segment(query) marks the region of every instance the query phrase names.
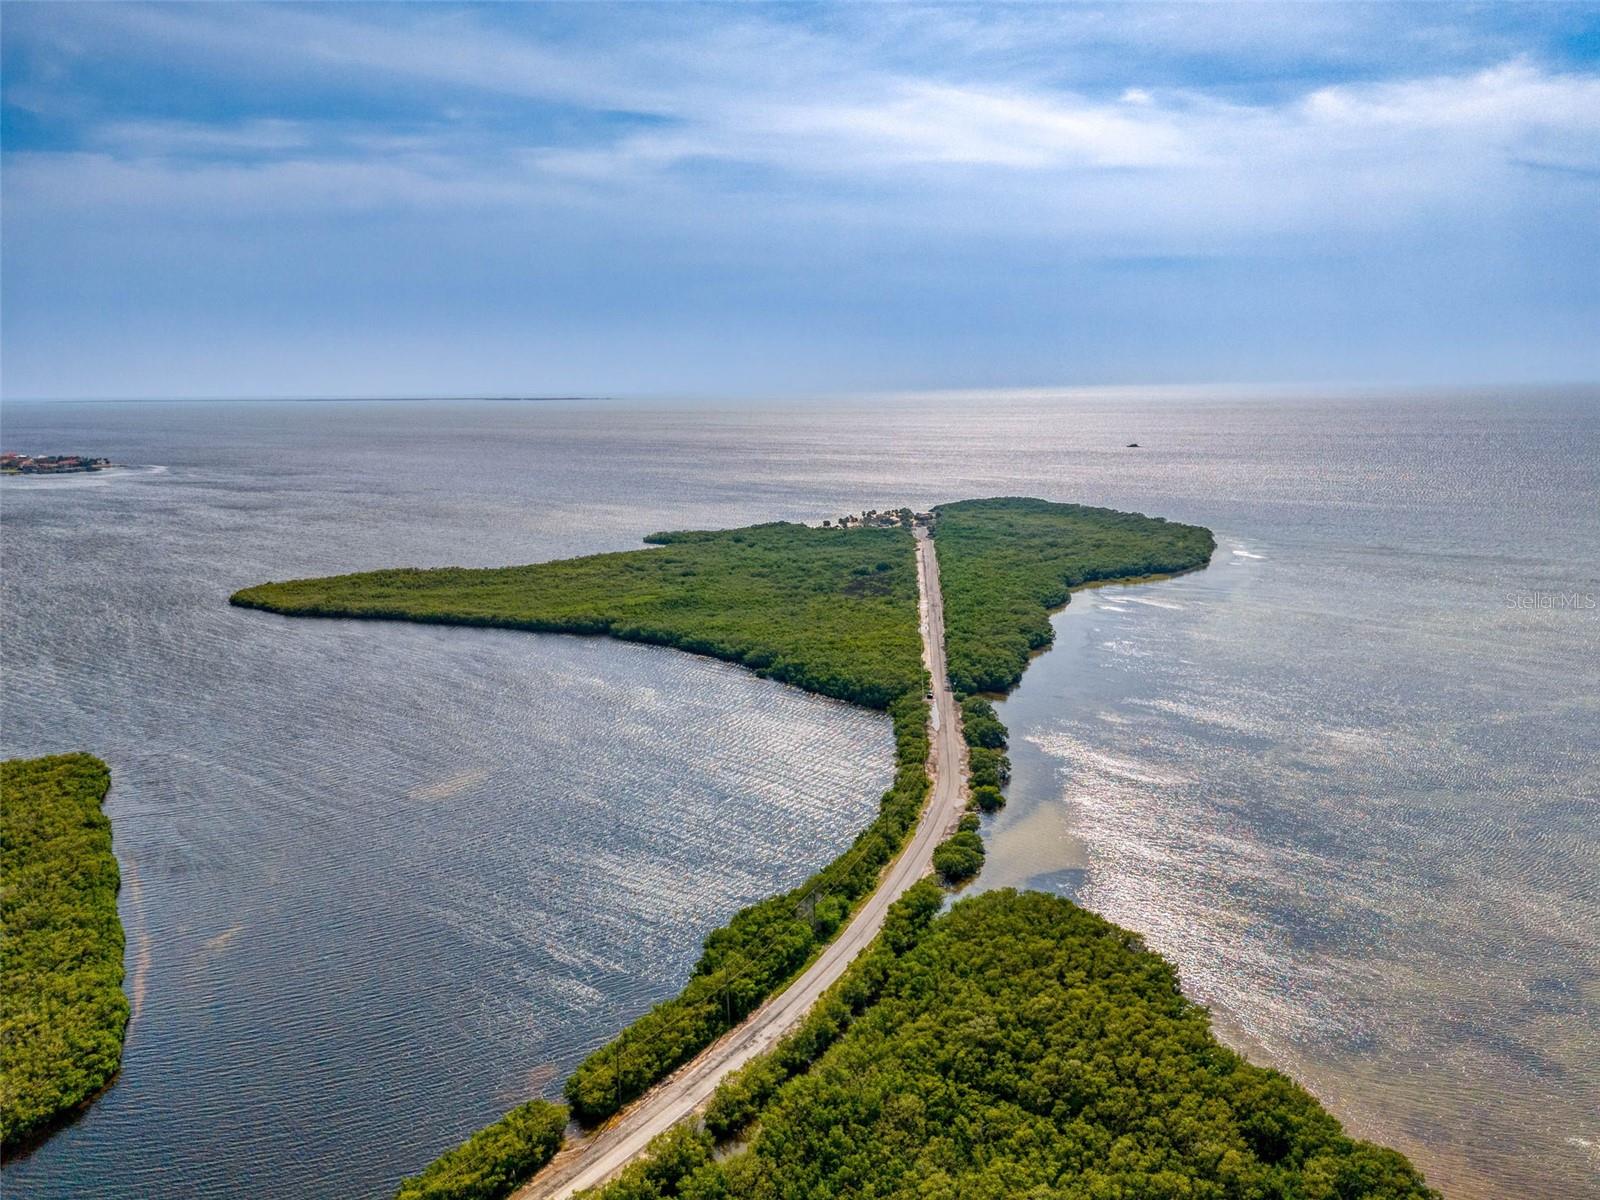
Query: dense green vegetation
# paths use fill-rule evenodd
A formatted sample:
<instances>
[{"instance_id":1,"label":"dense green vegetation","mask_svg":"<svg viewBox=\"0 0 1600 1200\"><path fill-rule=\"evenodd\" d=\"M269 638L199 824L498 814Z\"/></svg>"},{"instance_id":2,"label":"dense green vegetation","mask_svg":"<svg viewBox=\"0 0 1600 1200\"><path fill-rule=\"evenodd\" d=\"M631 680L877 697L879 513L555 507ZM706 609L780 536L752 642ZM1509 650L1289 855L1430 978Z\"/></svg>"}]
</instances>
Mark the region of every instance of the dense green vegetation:
<instances>
[{"instance_id":1,"label":"dense green vegetation","mask_svg":"<svg viewBox=\"0 0 1600 1200\"><path fill-rule=\"evenodd\" d=\"M264 585L236 593L232 603L292 615L401 619L610 636L677 647L744 664L757 672L820 693L888 710L894 721L898 770L877 817L846 853L794 890L750 906L710 937L682 993L657 1006L580 1064L564 1088L574 1116L587 1123L602 1121L706 1046L799 972L871 889L914 825L927 795L927 717L916 615L916 582L912 542L904 527L830 530L775 524L728 531L651 535L660 548L503 569L394 570ZM952 682L963 694L1015 681L1031 650L1049 641L1048 610L1066 600L1066 588L1087 580L1181 569L1202 562L1211 545L1207 531L1107 511L1033 501L981 501L942 507L938 532ZM902 899L880 939L777 1055L763 1059L720 1093L707 1124L730 1129L754 1114L866 1009L941 902L937 886L924 882ZM1009 771L1005 731L987 700L968 695L963 702L974 808L996 809ZM709 1137L681 1129L615 1185L616 1195L663 1196L709 1161ZM952 884L972 876L984 859L972 816L934 852L937 871ZM493 1137L475 1155L469 1142L415 1181L477 1179L472 1162L501 1160ZM439 1190L401 1196L484 1194Z\"/></svg>"},{"instance_id":2,"label":"dense green vegetation","mask_svg":"<svg viewBox=\"0 0 1600 1200\"><path fill-rule=\"evenodd\" d=\"M978 822L974 812L995 812L1005 803L1000 787L1009 775L1009 760L1004 751L1007 741L1006 731L989 702L981 697L966 697L961 704L963 733L968 749L968 813L957 832L936 847L932 858L933 866L946 884L956 886L977 875L986 859L986 847L978 831Z\"/></svg>"},{"instance_id":3,"label":"dense green vegetation","mask_svg":"<svg viewBox=\"0 0 1600 1200\"><path fill-rule=\"evenodd\" d=\"M968 778L971 806L983 812L994 812L1004 805L1004 797L1001 790L1010 776L1010 760L1005 751L1008 744L1007 732L989 701L980 697L967 697L962 702L963 732L968 748Z\"/></svg>"},{"instance_id":4,"label":"dense green vegetation","mask_svg":"<svg viewBox=\"0 0 1600 1200\"><path fill-rule=\"evenodd\" d=\"M727 531L664 533L648 537L660 547L496 569L401 569L261 585L235 593L232 603L290 615L383 618L609 636L664 645L738 662L762 674L819 693L880 709L923 684L912 535L902 528L827 530L777 523Z\"/></svg>"},{"instance_id":5,"label":"dense green vegetation","mask_svg":"<svg viewBox=\"0 0 1600 1200\"><path fill-rule=\"evenodd\" d=\"M537 1099L518 1107L435 1161L421 1174L402 1181L395 1200L502 1200L551 1159L560 1148L568 1121L566 1108Z\"/></svg>"},{"instance_id":6,"label":"dense green vegetation","mask_svg":"<svg viewBox=\"0 0 1600 1200\"><path fill-rule=\"evenodd\" d=\"M969 782L975 793L985 788L997 791L1010 779L1010 758L1001 750L969 745L968 755L969 767Z\"/></svg>"},{"instance_id":7,"label":"dense green vegetation","mask_svg":"<svg viewBox=\"0 0 1600 1200\"><path fill-rule=\"evenodd\" d=\"M0 938L3 942L3 966L0 970L0 1134L7 1149L31 1140L104 1087L118 1070L129 1007L122 989L124 935L115 904L121 876L112 849L111 825L100 809L111 780L105 764L87 754L75 753L0 764Z\"/></svg>"},{"instance_id":8,"label":"dense green vegetation","mask_svg":"<svg viewBox=\"0 0 1600 1200\"><path fill-rule=\"evenodd\" d=\"M962 700L961 705L964 738L970 747L991 750L1004 750L1009 742L1007 732L989 701L980 697L968 696Z\"/></svg>"},{"instance_id":9,"label":"dense green vegetation","mask_svg":"<svg viewBox=\"0 0 1600 1200\"><path fill-rule=\"evenodd\" d=\"M938 893L898 919L783 1044L726 1081L706 1111L704 1131L676 1129L601 1194L605 1200L776 1200L871 1196L884 1200L995 1200L1024 1197L1105 1200L1420 1200L1436 1196L1401 1155L1345 1136L1338 1122L1287 1076L1249 1064L1214 1040L1205 1011L1182 997L1173 967L1143 947L1138 937L1056 896L1006 890L978 896L929 921ZM744 1149L716 1160L713 1139L745 1139Z\"/></svg>"},{"instance_id":10,"label":"dense green vegetation","mask_svg":"<svg viewBox=\"0 0 1600 1200\"><path fill-rule=\"evenodd\" d=\"M804 1072L880 994L896 956L910 948L942 907L944 895L935 883L923 879L889 908L881 934L812 1008L797 1029L766 1054L724 1079L704 1113L704 1132L684 1123L653 1142L648 1156L626 1170L619 1179L602 1190L606 1200L674 1194L672 1186L704 1161L714 1142L735 1137L749 1125L789 1079Z\"/></svg>"},{"instance_id":11,"label":"dense green vegetation","mask_svg":"<svg viewBox=\"0 0 1600 1200\"><path fill-rule=\"evenodd\" d=\"M932 857L932 864L943 880L950 884L960 883L975 876L981 868L985 859L985 846L979 833L970 829L961 829L935 847Z\"/></svg>"},{"instance_id":12,"label":"dense green vegetation","mask_svg":"<svg viewBox=\"0 0 1600 1200\"><path fill-rule=\"evenodd\" d=\"M904 695L891 706L895 729L897 764L894 785L883 795L878 818L856 838L851 848L800 886L746 908L708 938L689 982L679 995L656 1006L583 1061L566 1084L566 1096L579 1120L591 1123L603 1120L732 1027L797 973L833 935L855 905L875 888L880 870L896 855L918 818L927 793L927 707L919 694Z\"/></svg>"},{"instance_id":13,"label":"dense green vegetation","mask_svg":"<svg viewBox=\"0 0 1600 1200\"><path fill-rule=\"evenodd\" d=\"M1012 498L966 501L938 506L936 532L951 683L960 694L1007 690L1019 680L1030 654L1051 643L1050 611L1066 603L1071 589L1088 582L1177 572L1205 565L1215 546L1207 529L1112 510L1026 499Z\"/></svg>"},{"instance_id":14,"label":"dense green vegetation","mask_svg":"<svg viewBox=\"0 0 1600 1200\"><path fill-rule=\"evenodd\" d=\"M872 1197L938 1198L1061 1197L1065 1200L1393 1200L1434 1196L1401 1155L1348 1137L1311 1096L1277 1072L1252 1066L1213 1040L1205 1011L1183 999L1174 970L1132 935L1058 897L1004 891L965 901L938 918L940 891L925 881L896 905L883 934L781 1045L723 1082L698 1125L679 1126L600 1194L607 1200ZM1032 652L1050 642L1049 614L1079 583L1177 571L1205 564L1214 545L1208 531L1124 514L1024 499L950 504L939 509L938 537L952 683L962 695L973 809L994 810L1009 774L1006 730L988 701L971 693L1014 685ZM935 853L935 867L948 883L968 878L983 862L975 813Z\"/></svg>"}]
</instances>

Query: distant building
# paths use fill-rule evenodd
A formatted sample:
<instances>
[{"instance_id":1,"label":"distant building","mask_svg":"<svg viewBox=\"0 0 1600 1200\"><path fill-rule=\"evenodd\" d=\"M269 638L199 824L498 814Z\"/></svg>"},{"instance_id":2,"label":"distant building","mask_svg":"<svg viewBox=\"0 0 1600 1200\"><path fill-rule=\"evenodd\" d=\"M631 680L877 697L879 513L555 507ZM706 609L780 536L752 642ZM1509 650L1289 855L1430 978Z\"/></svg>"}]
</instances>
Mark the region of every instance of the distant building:
<instances>
[{"instance_id":1,"label":"distant building","mask_svg":"<svg viewBox=\"0 0 1600 1200\"><path fill-rule=\"evenodd\" d=\"M43 474L97 471L114 465L107 458L92 458L80 455L31 455L14 452L0 453L0 474Z\"/></svg>"}]
</instances>

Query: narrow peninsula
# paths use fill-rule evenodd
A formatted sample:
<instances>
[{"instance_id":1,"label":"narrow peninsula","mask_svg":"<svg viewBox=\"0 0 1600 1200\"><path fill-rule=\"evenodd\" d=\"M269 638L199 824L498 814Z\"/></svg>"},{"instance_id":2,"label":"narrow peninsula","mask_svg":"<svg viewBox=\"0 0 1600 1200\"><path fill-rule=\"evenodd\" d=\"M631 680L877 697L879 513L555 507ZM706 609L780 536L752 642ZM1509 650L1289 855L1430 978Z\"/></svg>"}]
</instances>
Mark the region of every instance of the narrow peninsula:
<instances>
[{"instance_id":1,"label":"narrow peninsula","mask_svg":"<svg viewBox=\"0 0 1600 1200\"><path fill-rule=\"evenodd\" d=\"M7 760L0 768L0 928L5 950L0 976L0 1130L7 1153L33 1144L97 1095L118 1072L130 1005L122 989L124 935L116 904L120 875L112 849L111 824L100 809L111 782L107 765L87 754L74 753L27 760Z\"/></svg>"},{"instance_id":2,"label":"narrow peninsula","mask_svg":"<svg viewBox=\"0 0 1600 1200\"><path fill-rule=\"evenodd\" d=\"M748 907L711 935L682 993L647 1012L579 1065L565 1085L566 1107L533 1100L402 1185L404 1200L500 1200L550 1162L520 1196L567 1196L580 1178L603 1184L606 1200L663 1197L933 1196L1292 1195L1314 1200L1431 1196L1400 1155L1348 1138L1316 1101L1281 1074L1248 1064L1214 1041L1205 1012L1182 998L1174 969L1128 933L1057 897L1000 891L944 908L945 894L932 879L906 878L907 864L956 885L982 866L981 814L1004 804L1007 733L986 696L1009 689L1052 636L1049 616L1080 586L1202 568L1215 548L1210 531L1143 515L1011 497L942 505L925 514L890 507L843 520L650 535L656 548L499 569L402 569L262 585L236 593L233 604L291 616L408 620L617 637L714 656L808 690L888 712L893 721L898 769L875 819L844 854L795 889ZM783 1007L794 1014L775 1050L733 1058L725 1048ZM559 1129L569 1114L593 1133L558 1153ZM570 1157L605 1144L606 1156L575 1172ZM851 937L876 904L870 941ZM824 987L804 988L833 959Z\"/></svg>"}]
</instances>

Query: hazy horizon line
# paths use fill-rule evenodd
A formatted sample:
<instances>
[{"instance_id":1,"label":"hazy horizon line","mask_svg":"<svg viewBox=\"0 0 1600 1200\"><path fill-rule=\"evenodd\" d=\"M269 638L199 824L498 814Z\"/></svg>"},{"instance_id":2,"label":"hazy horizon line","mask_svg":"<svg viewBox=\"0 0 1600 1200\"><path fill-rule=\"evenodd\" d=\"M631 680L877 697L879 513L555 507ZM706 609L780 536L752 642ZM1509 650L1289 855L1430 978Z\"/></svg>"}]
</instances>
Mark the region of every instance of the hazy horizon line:
<instances>
[{"instance_id":1,"label":"hazy horizon line","mask_svg":"<svg viewBox=\"0 0 1600 1200\"><path fill-rule=\"evenodd\" d=\"M208 396L0 396L0 404L415 403L614 403L618 402L831 403L936 400L972 400L1043 399L1072 397L1197 399L1224 393L1241 398L1367 396L1380 391L1396 395L1544 391L1582 391L1600 388L1599 379L1509 380L1469 383L1380 381L1270 382L1216 381L1181 383L1052 384L971 387L779 392L735 391L688 391L528 394L454 393L390 395L360 393Z\"/></svg>"}]
</instances>

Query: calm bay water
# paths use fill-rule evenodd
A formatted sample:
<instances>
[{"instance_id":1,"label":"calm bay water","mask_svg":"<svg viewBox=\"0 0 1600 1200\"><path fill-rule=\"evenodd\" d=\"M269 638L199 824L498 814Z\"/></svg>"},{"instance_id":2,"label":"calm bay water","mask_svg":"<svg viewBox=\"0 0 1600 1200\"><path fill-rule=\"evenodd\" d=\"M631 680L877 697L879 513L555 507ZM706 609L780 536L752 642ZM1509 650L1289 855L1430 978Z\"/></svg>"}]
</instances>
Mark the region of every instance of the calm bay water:
<instances>
[{"instance_id":1,"label":"calm bay water","mask_svg":"<svg viewBox=\"0 0 1600 1200\"><path fill-rule=\"evenodd\" d=\"M1237 1044L1294 1072L1360 1132L1401 1145L1454 1197L1600 1195L1600 856L1595 780L1600 778L1600 613L1582 599L1600 594L1600 395L1585 393L1319 399L1094 392L857 407L544 404L5 405L5 448L105 454L138 468L101 477L4 483L4 753L88 748L109 760L134 1019L122 1079L79 1122L3 1172L7 1195L372 1197L520 1097L551 1093L581 1053L683 981L701 934L740 904L803 876L860 828L890 771L883 720L670 651L581 639L363 623L292 621L227 608L229 591L258 580L400 564L499 565L630 546L651 529L814 518L863 507L1012 493L1107 504L1211 525L1222 547L1210 570L1165 583L1084 593L1057 618L1058 641L1004 706L1017 764L1010 806L987 825L992 857L979 884L1053 887L1148 935Z\"/></svg>"}]
</instances>

